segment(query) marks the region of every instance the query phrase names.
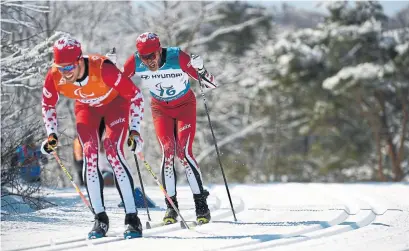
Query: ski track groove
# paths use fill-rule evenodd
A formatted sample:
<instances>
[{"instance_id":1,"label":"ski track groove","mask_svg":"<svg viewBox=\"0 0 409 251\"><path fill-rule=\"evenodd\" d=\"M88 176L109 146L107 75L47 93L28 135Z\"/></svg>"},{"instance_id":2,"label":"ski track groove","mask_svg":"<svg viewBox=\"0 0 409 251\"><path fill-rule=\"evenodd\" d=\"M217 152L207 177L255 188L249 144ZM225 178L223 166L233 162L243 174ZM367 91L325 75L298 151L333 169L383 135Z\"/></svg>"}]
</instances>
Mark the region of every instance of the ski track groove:
<instances>
[{"instance_id":1,"label":"ski track groove","mask_svg":"<svg viewBox=\"0 0 409 251\"><path fill-rule=\"evenodd\" d=\"M94 240L90 240L85 237L56 241L50 238L50 243L31 246L8 250L9 251L52 251L73 249L87 246L92 247L108 243L120 241L132 241L123 239L123 230L114 229L109 232L106 237ZM185 231L188 229L182 229L179 221L175 224L163 226L160 222L156 222L150 221L152 229L144 229L143 237L153 237L158 234L171 233L179 230ZM220 220L228 217L232 215L231 211L221 207L221 201L217 195L215 197L215 203L211 206L212 216L212 220L210 223L214 220ZM244 201L240 197L236 197L241 202L234 207L235 213L237 214L241 212L245 209ZM183 215L190 227L193 225L190 224L192 218L195 218L195 214L187 214ZM195 231L201 233L192 228L191 231Z\"/></svg>"},{"instance_id":2,"label":"ski track groove","mask_svg":"<svg viewBox=\"0 0 409 251\"><path fill-rule=\"evenodd\" d=\"M265 249L280 246L286 246L310 240L337 235L346 232L362 228L369 225L376 220L377 215L383 215L388 211L387 207L380 203L372 197L362 197L358 198L358 196L349 194L347 195L338 190L337 196L334 198L341 200L344 204L345 209L343 211L339 216L329 222L328 226L324 227L323 225L308 228L303 230L296 231L292 233L282 235L278 238L262 242L256 240L252 240L248 242L235 245L227 246L217 249L213 249L208 251L221 250L231 250L233 249L243 251L249 251ZM359 202L363 202L367 205L363 208L359 206ZM333 198L334 195L326 193Z\"/></svg>"}]
</instances>

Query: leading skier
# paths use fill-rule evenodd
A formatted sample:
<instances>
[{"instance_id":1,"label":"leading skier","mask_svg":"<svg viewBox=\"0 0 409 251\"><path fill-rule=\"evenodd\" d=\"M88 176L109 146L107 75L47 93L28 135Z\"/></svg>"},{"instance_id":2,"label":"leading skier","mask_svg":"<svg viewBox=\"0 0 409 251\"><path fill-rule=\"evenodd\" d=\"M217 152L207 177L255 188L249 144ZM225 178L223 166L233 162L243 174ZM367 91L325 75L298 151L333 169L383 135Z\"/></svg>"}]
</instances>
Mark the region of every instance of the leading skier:
<instances>
[{"instance_id":1,"label":"leading skier","mask_svg":"<svg viewBox=\"0 0 409 251\"><path fill-rule=\"evenodd\" d=\"M109 220L105 210L103 195L103 180L98 165L100 142L98 134L98 130L101 119L104 118L106 129L106 136L103 142L107 158L114 172L118 190L125 207L125 223L127 227L124 233L124 238L136 238L142 236L142 227L135 203L134 185L130 170L124 156L123 145L128 133L128 121L131 133L129 137L132 144L131 151L138 152L142 149L143 140L139 134L141 121L143 116L143 96L139 89L106 57L98 54L83 55L80 43L73 38L65 36L55 42L53 47L54 57L54 64L48 72L44 82L42 101L42 113L48 137L42 144L42 153L51 154L58 145L57 128L57 118L56 105L60 94L75 100L75 112L77 133L83 149L85 163L83 170L84 181L95 216L95 222L88 238L99 238L105 236L109 227Z\"/></svg>"}]
</instances>

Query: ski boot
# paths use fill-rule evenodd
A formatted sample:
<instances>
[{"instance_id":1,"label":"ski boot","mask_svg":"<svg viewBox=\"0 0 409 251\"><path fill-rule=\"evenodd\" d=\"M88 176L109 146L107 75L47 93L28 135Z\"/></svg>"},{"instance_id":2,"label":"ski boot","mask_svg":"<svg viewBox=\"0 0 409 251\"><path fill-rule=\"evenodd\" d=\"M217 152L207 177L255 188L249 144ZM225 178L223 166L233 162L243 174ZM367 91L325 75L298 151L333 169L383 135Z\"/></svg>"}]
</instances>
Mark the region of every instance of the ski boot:
<instances>
[{"instance_id":1,"label":"ski boot","mask_svg":"<svg viewBox=\"0 0 409 251\"><path fill-rule=\"evenodd\" d=\"M88 235L88 239L95 239L105 237L109 227L109 220L107 214L104 212L102 212L97 214L96 213L95 218L94 225L91 231Z\"/></svg>"},{"instance_id":2,"label":"ski boot","mask_svg":"<svg viewBox=\"0 0 409 251\"><path fill-rule=\"evenodd\" d=\"M177 222L177 218L178 214L177 213L172 206L169 201L165 198L166 206L167 204L167 209L165 215L163 219L163 224L166 225L173 224ZM178 207L178 203L176 197L176 195L170 197L176 207L177 209Z\"/></svg>"},{"instance_id":3,"label":"ski boot","mask_svg":"<svg viewBox=\"0 0 409 251\"><path fill-rule=\"evenodd\" d=\"M129 213L131 214L126 214L125 219L125 225L128 225L127 228L124 233L124 238L127 239L138 238L142 237L142 225L140 220L136 213Z\"/></svg>"},{"instance_id":4,"label":"ski boot","mask_svg":"<svg viewBox=\"0 0 409 251\"><path fill-rule=\"evenodd\" d=\"M195 194L193 195L195 204L196 212L197 219L196 220L197 224L200 225L204 224L209 223L209 222L211 218L210 211L207 204L206 200L209 195L209 192L206 190L202 190L204 191L200 194Z\"/></svg>"}]
</instances>

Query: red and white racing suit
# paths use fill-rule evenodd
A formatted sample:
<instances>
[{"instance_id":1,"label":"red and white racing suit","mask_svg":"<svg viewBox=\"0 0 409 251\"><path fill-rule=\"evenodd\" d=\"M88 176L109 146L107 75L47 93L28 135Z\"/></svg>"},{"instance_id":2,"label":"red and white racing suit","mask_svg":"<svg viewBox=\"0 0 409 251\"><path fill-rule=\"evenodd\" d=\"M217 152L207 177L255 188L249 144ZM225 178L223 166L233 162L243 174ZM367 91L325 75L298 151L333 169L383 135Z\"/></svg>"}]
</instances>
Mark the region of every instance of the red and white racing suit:
<instances>
[{"instance_id":1,"label":"red and white racing suit","mask_svg":"<svg viewBox=\"0 0 409 251\"><path fill-rule=\"evenodd\" d=\"M60 94L76 100L75 105L76 128L83 150L84 161L83 172L83 179L95 214L105 211L103 196L103 180L98 165L100 143L98 135L98 129L102 117L105 121L106 129L105 139L103 143L108 161L112 168L115 175L116 184L127 214L136 212L134 193L134 184L129 167L125 160L123 146L128 134L128 123L131 119L129 124L130 130L140 131L140 123L143 117L143 97L138 87L111 62L106 57L99 55L84 55L85 73L83 78L73 83L66 82L56 67L52 67L47 74L43 89L42 112L48 136L52 133L57 133L57 122L56 105Z\"/></svg>"},{"instance_id":2,"label":"red and white racing suit","mask_svg":"<svg viewBox=\"0 0 409 251\"><path fill-rule=\"evenodd\" d=\"M176 195L176 173L174 167L174 157L177 156L185 170L186 175L193 194L201 194L203 191L203 182L201 172L192 152L192 147L196 130L196 98L194 92L190 89L189 76L197 80L197 73L190 63L190 56L176 47L162 48L162 65L158 71L150 71L141 61L137 53L133 54L126 62L124 66L124 74L130 77L137 74L141 79L142 85L147 85L152 96L151 107L156 134L162 150L162 158L161 171L162 181L170 197ZM216 87L213 75L207 74L204 83L208 89Z\"/></svg>"}]
</instances>

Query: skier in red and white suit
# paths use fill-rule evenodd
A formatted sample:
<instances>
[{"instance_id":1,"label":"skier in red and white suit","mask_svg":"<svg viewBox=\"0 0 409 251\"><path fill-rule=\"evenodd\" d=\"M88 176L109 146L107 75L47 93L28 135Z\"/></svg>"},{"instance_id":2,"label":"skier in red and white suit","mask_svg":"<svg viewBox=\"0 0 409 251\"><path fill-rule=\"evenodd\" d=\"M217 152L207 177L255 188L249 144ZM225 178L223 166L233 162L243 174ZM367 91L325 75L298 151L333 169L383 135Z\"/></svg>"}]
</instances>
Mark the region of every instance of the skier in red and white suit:
<instances>
[{"instance_id":1,"label":"skier in red and white suit","mask_svg":"<svg viewBox=\"0 0 409 251\"><path fill-rule=\"evenodd\" d=\"M137 214L135 202L134 185L131 173L124 156L123 145L128 133L128 123L129 121L130 134L129 139L132 143L132 151L140 152L143 142L139 134L141 121L143 117L143 97L140 91L127 76L126 76L107 58L99 54L87 55L82 55L81 44L74 39L66 36L56 41L53 47L54 55L54 64L48 72L45 79L42 101L42 113L48 137L42 144L42 151L49 154L53 152L58 142L56 105L60 94L75 100L75 112L77 133L83 149L84 162L83 169L83 178L95 216L95 225L89 234L89 238L99 238L105 236L109 225L109 221L105 211L103 196L103 181L98 165L100 142L98 132L101 119L104 118L106 130L106 135L103 143L108 161L114 172L118 191L125 206L125 224L128 225L124 234L125 238L133 238L142 236L142 226Z\"/></svg>"},{"instance_id":2,"label":"skier in red and white suit","mask_svg":"<svg viewBox=\"0 0 409 251\"><path fill-rule=\"evenodd\" d=\"M123 71L126 76L138 75L141 79L142 85L148 86L152 96L151 105L152 115L157 137L161 147L163 156L161 170L162 182L173 201L177 206L176 191L176 173L174 169L174 160L175 154L185 169L186 175L192 191L196 208L197 220L206 224L210 219L210 213L206 200L209 194L203 187L203 182L201 172L192 152L192 145L194 140L196 128L196 98L190 87L189 76L196 80L198 79L197 71L201 76L202 81L206 88L216 88L215 78L203 67L203 61L201 57L192 55L192 57L177 47L162 48L158 36L150 31L140 35L136 41L137 51L127 59ZM164 224L176 223L177 214L168 201L165 199L168 208L164 218Z\"/></svg>"}]
</instances>

